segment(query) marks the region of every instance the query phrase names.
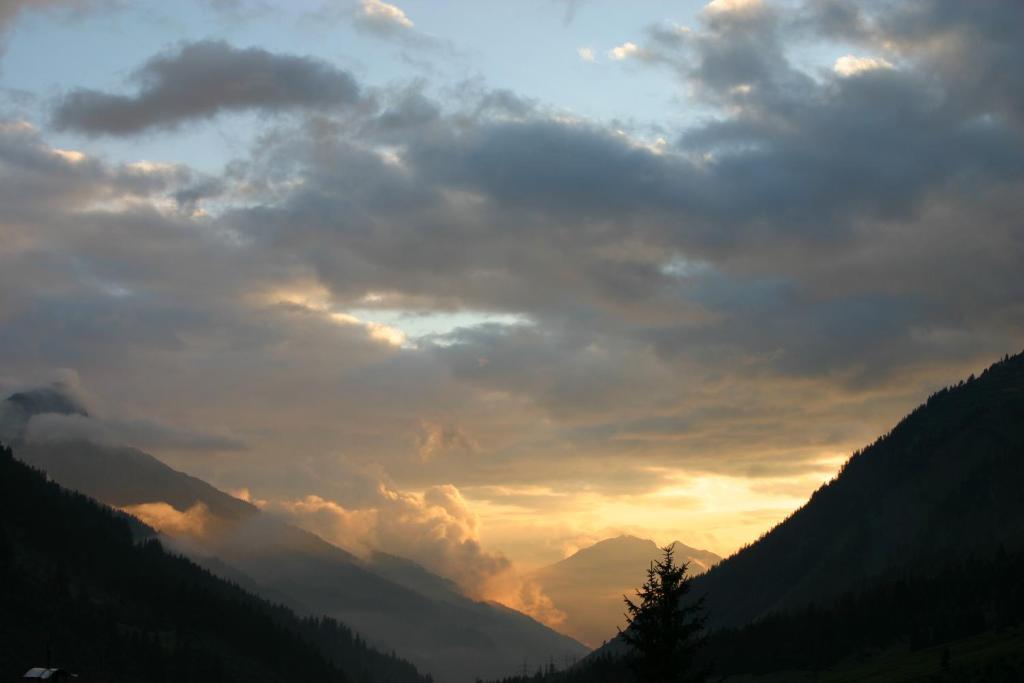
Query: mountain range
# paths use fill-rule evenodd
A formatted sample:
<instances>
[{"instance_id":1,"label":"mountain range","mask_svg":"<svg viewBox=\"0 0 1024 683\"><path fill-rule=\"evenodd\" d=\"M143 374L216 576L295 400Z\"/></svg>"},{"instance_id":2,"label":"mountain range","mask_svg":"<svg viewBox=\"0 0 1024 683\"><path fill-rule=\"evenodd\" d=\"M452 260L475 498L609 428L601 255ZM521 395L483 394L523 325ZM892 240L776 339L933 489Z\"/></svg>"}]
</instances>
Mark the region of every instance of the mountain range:
<instances>
[{"instance_id":1,"label":"mountain range","mask_svg":"<svg viewBox=\"0 0 1024 683\"><path fill-rule=\"evenodd\" d=\"M496 603L475 601L463 595L453 583L406 559L378 552L366 560L267 514L247 502L231 496L201 480L175 470L139 449L75 440L22 441L26 421L41 411L85 415L83 408L51 388L14 394L1 404L0 420L18 458L46 472L55 481L118 509L159 502L181 513L205 506L202 533L164 538L165 543L210 571L306 615L326 615L342 621L379 648L396 651L439 680L456 683L474 680L477 676L500 677L522 669L524 662L533 667L551 661L574 661L590 651L586 647L527 616Z\"/></svg>"},{"instance_id":2,"label":"mountain range","mask_svg":"<svg viewBox=\"0 0 1024 683\"><path fill-rule=\"evenodd\" d=\"M837 475L783 522L724 561L706 552L677 545L678 555L703 572L693 579L693 595L704 597L709 637L705 652L728 680L862 680L867 669L898 672L887 680L1019 680L1024 671L1024 594L1020 580L1024 559L1024 353L1001 360L980 374L937 392L874 443L853 454ZM306 614L326 613L365 633L371 644L392 648L445 681L478 676L520 681L508 674L521 669L523 652L535 653L536 664L577 656L583 646L510 609L465 598L452 583L403 558L381 553L362 559L264 513L135 449L75 441L22 443L17 455L47 471L52 478L119 508L160 500L182 512L202 503L215 520L201 537L175 540L175 546L219 575ZM532 575L570 617L621 598L622 586L635 587L656 548L652 542L630 536L602 541ZM616 638L565 674L548 674L530 680L574 681L621 680L624 669L615 661L623 646ZM16 394L0 406L0 426L18 439L19 420L36 411L79 410L53 396Z\"/></svg>"},{"instance_id":3,"label":"mountain range","mask_svg":"<svg viewBox=\"0 0 1024 683\"><path fill-rule=\"evenodd\" d=\"M0 447L0 679L15 680L31 667L61 667L86 680L101 683L130 680L148 683L170 681L270 682L307 679L340 683L431 683L411 663L368 647L360 637L334 619L300 618L288 609L268 602L164 549L153 530L132 517L106 507L81 494L61 488L42 473L16 460L9 449Z\"/></svg>"}]
</instances>

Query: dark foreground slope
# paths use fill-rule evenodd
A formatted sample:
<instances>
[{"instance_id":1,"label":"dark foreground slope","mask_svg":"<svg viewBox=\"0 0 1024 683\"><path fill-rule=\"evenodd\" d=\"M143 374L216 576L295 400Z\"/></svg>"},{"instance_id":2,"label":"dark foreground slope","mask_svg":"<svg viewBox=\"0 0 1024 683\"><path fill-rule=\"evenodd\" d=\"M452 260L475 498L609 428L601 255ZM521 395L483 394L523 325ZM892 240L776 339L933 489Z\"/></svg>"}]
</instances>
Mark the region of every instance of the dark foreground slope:
<instances>
[{"instance_id":1,"label":"dark foreground slope","mask_svg":"<svg viewBox=\"0 0 1024 683\"><path fill-rule=\"evenodd\" d=\"M703 655L713 663L716 673L733 679L802 680L814 673L831 672L835 676L821 680L876 680L866 674L873 670L880 680L915 680L915 675L931 681L1006 681L1016 683L1024 679L1024 550L955 558L946 564L897 571L828 602L770 615L738 629L723 629L711 634ZM903 677L890 676L895 671L903 671Z\"/></svg>"},{"instance_id":2,"label":"dark foreground slope","mask_svg":"<svg viewBox=\"0 0 1024 683\"><path fill-rule=\"evenodd\" d=\"M804 506L758 541L735 554L695 581L695 593L706 593L711 627L740 626L771 613L829 600L890 572L923 570L961 559L990 557L1000 548L1011 551L1024 546L1024 353L995 364L983 373L935 394L874 444L853 455L833 481L819 489Z\"/></svg>"},{"instance_id":3,"label":"dark foreground slope","mask_svg":"<svg viewBox=\"0 0 1024 683\"><path fill-rule=\"evenodd\" d=\"M285 608L275 607L214 576L185 559L166 553L155 539L136 543L132 534L142 526L80 494L63 490L40 473L15 460L9 450L0 446L0 678L12 681L32 666L56 665L81 673L87 681L283 681L304 680L412 683L425 681L410 664L367 648L350 630L330 619L300 619Z\"/></svg>"}]
</instances>

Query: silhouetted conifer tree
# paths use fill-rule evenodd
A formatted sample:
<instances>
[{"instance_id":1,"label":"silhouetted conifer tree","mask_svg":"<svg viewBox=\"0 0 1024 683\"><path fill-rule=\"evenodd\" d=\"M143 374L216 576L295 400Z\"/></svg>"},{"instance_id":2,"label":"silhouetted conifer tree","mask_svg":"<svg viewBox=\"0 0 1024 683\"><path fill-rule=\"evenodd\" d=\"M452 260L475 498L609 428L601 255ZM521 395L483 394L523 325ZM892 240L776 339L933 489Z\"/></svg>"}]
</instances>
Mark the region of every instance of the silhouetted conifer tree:
<instances>
[{"instance_id":1,"label":"silhouetted conifer tree","mask_svg":"<svg viewBox=\"0 0 1024 683\"><path fill-rule=\"evenodd\" d=\"M626 630L620 630L620 635L633 649L628 662L640 683L668 683L704 681L708 673L696 665L695 655L703 640L703 599L693 602L684 601L691 588L691 577L686 575L688 563L675 564L672 545L662 548L663 558L649 566L645 583L636 591L638 603L624 596L628 624Z\"/></svg>"}]
</instances>

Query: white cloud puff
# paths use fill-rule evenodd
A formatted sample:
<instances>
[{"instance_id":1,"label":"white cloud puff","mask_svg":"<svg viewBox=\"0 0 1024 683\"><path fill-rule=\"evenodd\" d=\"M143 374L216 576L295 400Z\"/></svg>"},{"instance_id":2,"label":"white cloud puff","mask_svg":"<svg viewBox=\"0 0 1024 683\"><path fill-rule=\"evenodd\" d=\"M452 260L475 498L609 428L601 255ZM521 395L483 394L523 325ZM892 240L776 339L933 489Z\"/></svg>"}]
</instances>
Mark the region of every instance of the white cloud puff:
<instances>
[{"instance_id":1,"label":"white cloud puff","mask_svg":"<svg viewBox=\"0 0 1024 683\"><path fill-rule=\"evenodd\" d=\"M448 484L430 487L421 493L401 491L387 483L379 483L376 501L364 507L349 507L316 495L293 500L255 501L263 509L342 547L365 556L378 551L410 558L433 572L455 581L465 594L475 599L495 601L527 614L554 628L565 621L567 615L555 606L540 585L517 570L504 555L483 549L480 538L480 521L456 486Z\"/></svg>"},{"instance_id":2,"label":"white cloud puff","mask_svg":"<svg viewBox=\"0 0 1024 683\"><path fill-rule=\"evenodd\" d=\"M760 10L763 6L762 0L713 0L704 7L706 13L713 14L742 13Z\"/></svg>"},{"instance_id":3,"label":"white cloud puff","mask_svg":"<svg viewBox=\"0 0 1024 683\"><path fill-rule=\"evenodd\" d=\"M640 56L642 52L641 48L633 42L628 41L611 49L608 54L611 59L618 61Z\"/></svg>"},{"instance_id":4,"label":"white cloud puff","mask_svg":"<svg viewBox=\"0 0 1024 683\"><path fill-rule=\"evenodd\" d=\"M883 58L877 57L859 57L849 54L839 57L835 62L833 68L834 72L843 77L849 77L864 72L885 69L893 69L893 64Z\"/></svg>"},{"instance_id":5,"label":"white cloud puff","mask_svg":"<svg viewBox=\"0 0 1024 683\"><path fill-rule=\"evenodd\" d=\"M414 24L400 7L377 0L363 0L356 18L359 23L366 28L382 32L388 32L405 29L412 29Z\"/></svg>"},{"instance_id":6,"label":"white cloud puff","mask_svg":"<svg viewBox=\"0 0 1024 683\"><path fill-rule=\"evenodd\" d=\"M267 511L281 516L289 521L342 547L363 555L378 551L409 557L430 570L456 581L467 594L480 596L486 584L496 575L507 570L510 564L504 556L486 551L481 545L479 535L479 520L455 486L448 484L429 487L421 493L402 491L384 482L379 482L374 501L359 507L351 507L314 495L294 500L261 501L260 505Z\"/></svg>"}]
</instances>

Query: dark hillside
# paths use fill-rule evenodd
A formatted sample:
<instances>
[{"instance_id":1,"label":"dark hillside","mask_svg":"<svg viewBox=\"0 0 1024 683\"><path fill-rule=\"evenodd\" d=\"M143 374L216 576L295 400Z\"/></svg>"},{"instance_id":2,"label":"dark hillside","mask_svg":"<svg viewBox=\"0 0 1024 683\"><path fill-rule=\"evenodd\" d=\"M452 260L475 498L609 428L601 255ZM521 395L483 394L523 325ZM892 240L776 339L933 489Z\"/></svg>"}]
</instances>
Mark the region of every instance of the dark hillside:
<instances>
[{"instance_id":1,"label":"dark hillside","mask_svg":"<svg viewBox=\"0 0 1024 683\"><path fill-rule=\"evenodd\" d=\"M0 447L0 677L12 681L32 666L60 666L82 674L85 681L282 681L303 680L412 683L425 681L410 664L367 648L348 628L330 619L299 619L287 609L273 606L218 578L185 559L166 553L156 539L137 543L126 517L46 480L45 475L15 460L7 448Z\"/></svg>"},{"instance_id":2,"label":"dark hillside","mask_svg":"<svg viewBox=\"0 0 1024 683\"><path fill-rule=\"evenodd\" d=\"M929 569L916 568L915 572L897 572L887 578L876 580L864 589L848 592L828 603L773 614L739 629L725 629L712 634L704 653L720 675L770 675L777 672L818 672L844 669L886 654L889 660L923 659L918 653L948 647L955 651L955 644L980 638L1024 643L1024 549L1012 553L998 552L988 557L957 558ZM984 666L997 663L999 669L1015 674L1003 679L982 678L978 680L1024 681L1024 651L1018 651L1018 657L1002 657L993 652L995 661L973 662ZM963 671L970 662L934 659L923 667L928 674L943 676L937 680L976 680L954 676L954 669Z\"/></svg>"},{"instance_id":3,"label":"dark hillside","mask_svg":"<svg viewBox=\"0 0 1024 683\"><path fill-rule=\"evenodd\" d=\"M875 443L852 456L836 478L816 492L804 506L754 544L738 552L695 581L695 592L706 593L712 627L743 625L770 613L832 598L896 569L927 567L957 559L989 555L1000 547L1010 551L1024 546L1024 386L1024 355L1015 355L993 365L982 374L936 393Z\"/></svg>"}]
</instances>

